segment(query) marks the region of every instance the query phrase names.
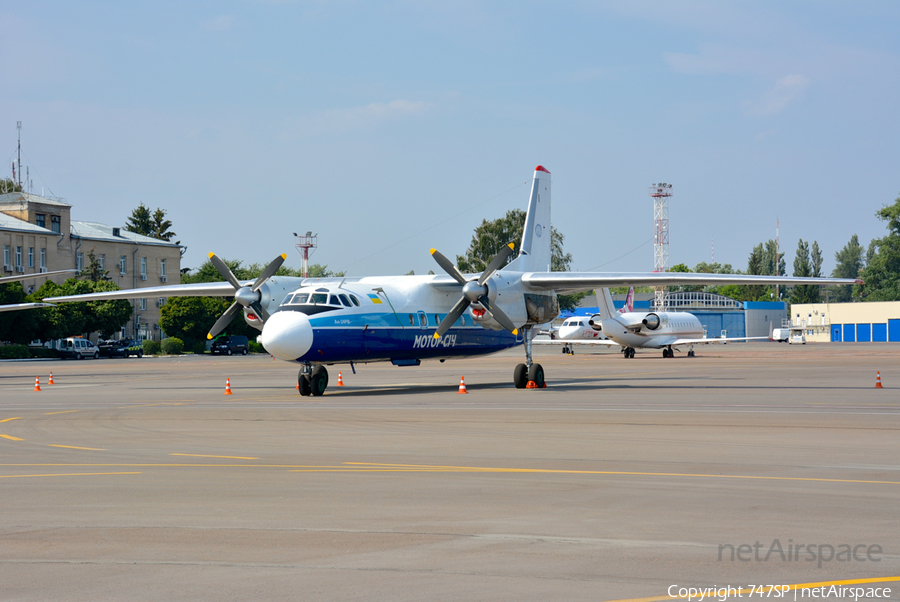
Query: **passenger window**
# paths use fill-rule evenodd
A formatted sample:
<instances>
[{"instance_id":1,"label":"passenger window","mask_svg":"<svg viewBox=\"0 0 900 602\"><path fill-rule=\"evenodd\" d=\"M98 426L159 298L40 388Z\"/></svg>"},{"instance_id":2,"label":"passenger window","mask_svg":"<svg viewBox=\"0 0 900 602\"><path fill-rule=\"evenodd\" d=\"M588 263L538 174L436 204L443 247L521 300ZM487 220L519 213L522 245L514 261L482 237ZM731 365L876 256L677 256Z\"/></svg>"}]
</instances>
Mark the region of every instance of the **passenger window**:
<instances>
[{"instance_id":1,"label":"passenger window","mask_svg":"<svg viewBox=\"0 0 900 602\"><path fill-rule=\"evenodd\" d=\"M350 298L353 304L358 307L360 305L358 300L356 296L352 295L349 295Z\"/></svg>"},{"instance_id":2,"label":"passenger window","mask_svg":"<svg viewBox=\"0 0 900 602\"><path fill-rule=\"evenodd\" d=\"M438 325L442 322L441 321L439 314L435 314L434 319L435 317L435 324Z\"/></svg>"},{"instance_id":3,"label":"passenger window","mask_svg":"<svg viewBox=\"0 0 900 602\"><path fill-rule=\"evenodd\" d=\"M426 314L422 313L419 314L420 322L420 326L422 327L426 327L428 326L428 322Z\"/></svg>"},{"instance_id":4,"label":"passenger window","mask_svg":"<svg viewBox=\"0 0 900 602\"><path fill-rule=\"evenodd\" d=\"M326 304L327 302L328 295L323 293L314 293L311 295L310 302L313 304Z\"/></svg>"},{"instance_id":5,"label":"passenger window","mask_svg":"<svg viewBox=\"0 0 900 602\"><path fill-rule=\"evenodd\" d=\"M351 304L349 300L345 294L340 294L339 297L344 306L349 307L351 307Z\"/></svg>"},{"instance_id":6,"label":"passenger window","mask_svg":"<svg viewBox=\"0 0 900 602\"><path fill-rule=\"evenodd\" d=\"M409 314L408 316L410 325L413 326L415 325L414 316L413 314Z\"/></svg>"},{"instance_id":7,"label":"passenger window","mask_svg":"<svg viewBox=\"0 0 900 602\"><path fill-rule=\"evenodd\" d=\"M460 321L461 326L465 326L466 324L466 316L461 314Z\"/></svg>"}]
</instances>

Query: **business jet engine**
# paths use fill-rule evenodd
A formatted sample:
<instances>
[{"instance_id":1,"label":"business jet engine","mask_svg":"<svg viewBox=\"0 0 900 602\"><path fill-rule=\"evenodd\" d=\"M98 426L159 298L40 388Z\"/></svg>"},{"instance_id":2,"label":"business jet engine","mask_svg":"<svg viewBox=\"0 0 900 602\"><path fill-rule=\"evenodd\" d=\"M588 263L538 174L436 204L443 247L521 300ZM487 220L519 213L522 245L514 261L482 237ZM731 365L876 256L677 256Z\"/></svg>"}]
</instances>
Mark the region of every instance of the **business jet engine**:
<instances>
[{"instance_id":1,"label":"business jet engine","mask_svg":"<svg viewBox=\"0 0 900 602\"><path fill-rule=\"evenodd\" d=\"M660 327L661 323L661 319L657 314L653 313L647 313L641 322L649 330L656 330Z\"/></svg>"},{"instance_id":2,"label":"business jet engine","mask_svg":"<svg viewBox=\"0 0 900 602\"><path fill-rule=\"evenodd\" d=\"M588 323L594 331L602 331L602 318L600 314L593 314L589 320Z\"/></svg>"}]
</instances>

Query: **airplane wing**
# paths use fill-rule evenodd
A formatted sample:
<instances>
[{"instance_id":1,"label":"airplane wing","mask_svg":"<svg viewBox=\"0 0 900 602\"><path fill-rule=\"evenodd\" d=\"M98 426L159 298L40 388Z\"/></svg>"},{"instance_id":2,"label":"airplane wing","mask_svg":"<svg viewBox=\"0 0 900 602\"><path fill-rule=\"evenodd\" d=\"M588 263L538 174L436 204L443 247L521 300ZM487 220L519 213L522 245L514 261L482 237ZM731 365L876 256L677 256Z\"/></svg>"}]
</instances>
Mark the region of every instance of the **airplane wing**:
<instances>
[{"instance_id":1,"label":"airplane wing","mask_svg":"<svg viewBox=\"0 0 900 602\"><path fill-rule=\"evenodd\" d=\"M531 343L539 345L564 345L568 346L577 345L581 345L615 347L621 347L618 343L608 339L585 339L581 340L539 339L534 339Z\"/></svg>"},{"instance_id":2,"label":"airplane wing","mask_svg":"<svg viewBox=\"0 0 900 602\"><path fill-rule=\"evenodd\" d=\"M6 277L0 277L0 284L4 284L12 282L20 281L67 273L78 272L74 269L68 269L66 270L62 270L50 272L44 272L28 274L24 274Z\"/></svg>"},{"instance_id":3,"label":"airplane wing","mask_svg":"<svg viewBox=\"0 0 900 602\"><path fill-rule=\"evenodd\" d=\"M673 346L697 344L709 344L733 342L738 341L761 340L771 340L771 338L767 336L759 336L755 337L718 337L695 339L678 339L666 344Z\"/></svg>"},{"instance_id":4,"label":"airplane wing","mask_svg":"<svg viewBox=\"0 0 900 602\"><path fill-rule=\"evenodd\" d=\"M0 312L14 311L37 308L44 307L52 307L55 305L47 303L22 303L20 304L0 305Z\"/></svg>"},{"instance_id":5,"label":"airplane wing","mask_svg":"<svg viewBox=\"0 0 900 602\"><path fill-rule=\"evenodd\" d=\"M676 272L626 272L620 273L531 272L523 274L522 281L525 285L534 290L554 291L561 294L573 293L601 287L697 285L701 286L734 284L739 285L831 285L862 284L860 279L845 279L777 276L767 275L717 274Z\"/></svg>"},{"instance_id":6,"label":"airplane wing","mask_svg":"<svg viewBox=\"0 0 900 602\"><path fill-rule=\"evenodd\" d=\"M212 296L229 297L234 296L235 290L230 282L210 282L208 283L182 284L131 289L47 298L45 301L60 302L91 301L161 297L199 296ZM252 284L252 280L240 281L242 286Z\"/></svg>"}]
</instances>

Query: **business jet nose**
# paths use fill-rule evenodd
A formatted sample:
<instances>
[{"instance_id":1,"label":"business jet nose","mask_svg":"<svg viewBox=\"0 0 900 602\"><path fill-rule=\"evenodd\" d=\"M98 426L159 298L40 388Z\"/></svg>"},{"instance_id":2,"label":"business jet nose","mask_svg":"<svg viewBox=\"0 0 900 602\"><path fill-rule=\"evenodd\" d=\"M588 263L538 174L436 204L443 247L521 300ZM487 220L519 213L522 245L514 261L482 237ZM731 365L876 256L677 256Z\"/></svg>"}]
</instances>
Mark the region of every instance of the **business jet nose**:
<instances>
[{"instance_id":1,"label":"business jet nose","mask_svg":"<svg viewBox=\"0 0 900 602\"><path fill-rule=\"evenodd\" d=\"M306 354L312 346L313 334L310 322L307 316L301 312L289 311L280 311L271 315L264 325L260 341L268 353L279 359L289 361L296 360Z\"/></svg>"}]
</instances>

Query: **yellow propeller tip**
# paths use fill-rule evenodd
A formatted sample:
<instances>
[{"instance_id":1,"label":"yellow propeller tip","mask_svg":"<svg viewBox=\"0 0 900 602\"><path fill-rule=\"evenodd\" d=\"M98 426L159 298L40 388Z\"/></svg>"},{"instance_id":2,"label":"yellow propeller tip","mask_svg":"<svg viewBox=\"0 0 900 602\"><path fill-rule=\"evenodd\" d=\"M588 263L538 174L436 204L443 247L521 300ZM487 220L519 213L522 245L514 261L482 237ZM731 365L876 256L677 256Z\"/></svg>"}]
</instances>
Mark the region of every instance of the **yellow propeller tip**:
<instances>
[{"instance_id":1,"label":"yellow propeller tip","mask_svg":"<svg viewBox=\"0 0 900 602\"><path fill-rule=\"evenodd\" d=\"M213 337L209 332L207 335L207 339L209 340L213 338Z\"/></svg>"},{"instance_id":2,"label":"yellow propeller tip","mask_svg":"<svg viewBox=\"0 0 900 602\"><path fill-rule=\"evenodd\" d=\"M211 252L207 254L210 259L215 255L215 253Z\"/></svg>"},{"instance_id":3,"label":"yellow propeller tip","mask_svg":"<svg viewBox=\"0 0 900 602\"><path fill-rule=\"evenodd\" d=\"M514 250L515 244L511 242L510 244L509 242L507 246L512 250Z\"/></svg>"},{"instance_id":4,"label":"yellow propeller tip","mask_svg":"<svg viewBox=\"0 0 900 602\"><path fill-rule=\"evenodd\" d=\"M430 254L432 254L432 255L437 252L437 249L433 248L430 249Z\"/></svg>"},{"instance_id":5,"label":"yellow propeller tip","mask_svg":"<svg viewBox=\"0 0 900 602\"><path fill-rule=\"evenodd\" d=\"M280 257L284 260L286 260L287 256L287 254L281 254Z\"/></svg>"},{"instance_id":6,"label":"yellow propeller tip","mask_svg":"<svg viewBox=\"0 0 900 602\"><path fill-rule=\"evenodd\" d=\"M441 338L439 334L436 332L435 331L434 337L435 339L439 339Z\"/></svg>"},{"instance_id":7,"label":"yellow propeller tip","mask_svg":"<svg viewBox=\"0 0 900 602\"><path fill-rule=\"evenodd\" d=\"M513 329L512 332L512 334L516 335L518 334L518 330L517 329Z\"/></svg>"}]
</instances>

